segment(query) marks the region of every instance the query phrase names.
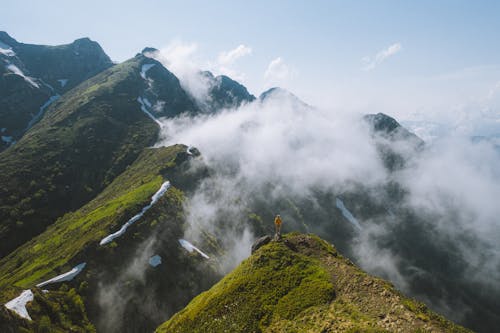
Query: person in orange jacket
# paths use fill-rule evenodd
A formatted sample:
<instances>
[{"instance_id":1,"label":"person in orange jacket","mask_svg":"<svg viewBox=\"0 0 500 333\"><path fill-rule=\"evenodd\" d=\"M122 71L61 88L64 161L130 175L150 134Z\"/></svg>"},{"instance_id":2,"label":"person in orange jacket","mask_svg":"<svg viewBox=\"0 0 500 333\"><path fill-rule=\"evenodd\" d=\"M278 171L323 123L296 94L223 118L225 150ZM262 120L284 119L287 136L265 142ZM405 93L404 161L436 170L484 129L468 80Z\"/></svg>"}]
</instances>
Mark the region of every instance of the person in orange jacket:
<instances>
[{"instance_id":1,"label":"person in orange jacket","mask_svg":"<svg viewBox=\"0 0 500 333\"><path fill-rule=\"evenodd\" d=\"M278 214L277 214L274 220L276 236L279 237L281 236L281 230L282 220L280 215Z\"/></svg>"}]
</instances>

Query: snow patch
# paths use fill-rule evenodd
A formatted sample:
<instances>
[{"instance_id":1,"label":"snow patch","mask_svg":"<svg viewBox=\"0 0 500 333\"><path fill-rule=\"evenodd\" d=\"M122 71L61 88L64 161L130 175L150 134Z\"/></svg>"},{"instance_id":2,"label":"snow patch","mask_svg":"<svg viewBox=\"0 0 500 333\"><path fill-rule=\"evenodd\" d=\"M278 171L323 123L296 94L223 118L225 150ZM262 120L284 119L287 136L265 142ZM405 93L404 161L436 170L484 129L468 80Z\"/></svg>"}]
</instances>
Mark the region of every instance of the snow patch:
<instances>
[{"instance_id":1,"label":"snow patch","mask_svg":"<svg viewBox=\"0 0 500 333\"><path fill-rule=\"evenodd\" d=\"M162 259L161 256L157 255L153 255L149 260L149 264L153 267L156 267L160 265L162 263Z\"/></svg>"},{"instance_id":2,"label":"snow patch","mask_svg":"<svg viewBox=\"0 0 500 333\"><path fill-rule=\"evenodd\" d=\"M179 239L179 242L184 249L191 253L191 252L195 251L199 253L202 256L207 259L209 259L209 256L196 247L192 244L186 240L182 239Z\"/></svg>"},{"instance_id":3,"label":"snow patch","mask_svg":"<svg viewBox=\"0 0 500 333\"><path fill-rule=\"evenodd\" d=\"M24 290L19 296L4 304L6 308L15 312L20 316L26 319L32 320L32 318L30 317L26 308L26 304L29 302L33 301L34 297L34 296L31 290Z\"/></svg>"},{"instance_id":4,"label":"snow patch","mask_svg":"<svg viewBox=\"0 0 500 333\"><path fill-rule=\"evenodd\" d=\"M58 283L60 282L69 281L73 279L75 277L85 268L86 264L85 262L76 266L69 271L50 279L36 285L38 287L42 287L48 284Z\"/></svg>"},{"instance_id":5,"label":"snow patch","mask_svg":"<svg viewBox=\"0 0 500 333\"><path fill-rule=\"evenodd\" d=\"M140 74L143 79L147 79L146 74L146 72L154 66L156 65L154 64L146 64L142 65L142 66Z\"/></svg>"},{"instance_id":6,"label":"snow patch","mask_svg":"<svg viewBox=\"0 0 500 333\"><path fill-rule=\"evenodd\" d=\"M142 208L141 212L137 214L127 221L118 231L107 236L100 241L101 246L109 243L115 239L115 238L119 237L125 233L128 227L140 219L144 214L148 210L164 195L170 186L170 182L167 181L162 184L160 188L152 197L150 204Z\"/></svg>"},{"instance_id":7,"label":"snow patch","mask_svg":"<svg viewBox=\"0 0 500 333\"><path fill-rule=\"evenodd\" d=\"M60 83L62 89L63 88L64 88L68 81L68 79L58 79L57 81Z\"/></svg>"},{"instance_id":8,"label":"snow patch","mask_svg":"<svg viewBox=\"0 0 500 333\"><path fill-rule=\"evenodd\" d=\"M13 64L10 64L6 66L6 69L12 72L13 74L18 75L24 78L25 81L29 83L33 86L37 88L39 88L39 86L32 78L25 75L18 67Z\"/></svg>"},{"instance_id":9,"label":"snow patch","mask_svg":"<svg viewBox=\"0 0 500 333\"><path fill-rule=\"evenodd\" d=\"M152 105L150 101L145 97L143 97L143 101L145 105L149 108L151 108Z\"/></svg>"},{"instance_id":10,"label":"snow patch","mask_svg":"<svg viewBox=\"0 0 500 333\"><path fill-rule=\"evenodd\" d=\"M0 41L0 54L2 54L9 57L15 56L17 54L11 49L13 48L9 45Z\"/></svg>"},{"instance_id":11,"label":"snow patch","mask_svg":"<svg viewBox=\"0 0 500 333\"><path fill-rule=\"evenodd\" d=\"M39 111L30 121L27 126L26 130L30 129L43 115L46 108L55 101L59 99L60 97L60 95L56 95L58 94L51 96L39 109Z\"/></svg>"},{"instance_id":12,"label":"snow patch","mask_svg":"<svg viewBox=\"0 0 500 333\"><path fill-rule=\"evenodd\" d=\"M9 144L13 144L13 137L11 136L1 136L1 140L6 143Z\"/></svg>"},{"instance_id":13,"label":"snow patch","mask_svg":"<svg viewBox=\"0 0 500 333\"><path fill-rule=\"evenodd\" d=\"M188 146L187 150L186 151L187 154L189 155L193 155L191 151L191 150L193 147L192 146Z\"/></svg>"},{"instance_id":14,"label":"snow patch","mask_svg":"<svg viewBox=\"0 0 500 333\"><path fill-rule=\"evenodd\" d=\"M343 216L352 224L359 230L362 230L362 228L358 221L357 220L345 206L343 202L340 198L337 197L336 200L336 207L341 210Z\"/></svg>"},{"instance_id":15,"label":"snow patch","mask_svg":"<svg viewBox=\"0 0 500 333\"><path fill-rule=\"evenodd\" d=\"M161 127L163 126L161 122L151 113L150 113L148 109L148 105L151 106L151 104L147 99L142 97L138 97L137 101L141 104L141 110L147 115Z\"/></svg>"}]
</instances>

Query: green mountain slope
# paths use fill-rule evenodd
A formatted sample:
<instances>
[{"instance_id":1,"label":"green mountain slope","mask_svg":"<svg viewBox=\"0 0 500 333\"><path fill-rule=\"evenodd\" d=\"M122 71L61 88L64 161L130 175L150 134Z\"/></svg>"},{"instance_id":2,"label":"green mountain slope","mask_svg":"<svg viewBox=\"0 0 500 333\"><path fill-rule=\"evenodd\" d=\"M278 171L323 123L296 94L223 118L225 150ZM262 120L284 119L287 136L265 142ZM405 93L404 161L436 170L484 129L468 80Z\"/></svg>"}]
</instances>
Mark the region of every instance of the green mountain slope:
<instances>
[{"instance_id":1,"label":"green mountain slope","mask_svg":"<svg viewBox=\"0 0 500 333\"><path fill-rule=\"evenodd\" d=\"M142 59L135 58L122 64L113 67L90 79L67 93L49 108L46 115L14 146L0 154L0 245L0 256L4 256L25 241L44 230L47 225L66 212L78 208L97 194L131 163L135 160L143 148L155 142L159 127L147 117L140 109L137 97L144 88L145 84L139 73Z\"/></svg>"},{"instance_id":2,"label":"green mountain slope","mask_svg":"<svg viewBox=\"0 0 500 333\"><path fill-rule=\"evenodd\" d=\"M76 256L91 246L98 249L98 244L101 239L124 223L151 200L151 196L159 189L168 171L176 166L175 160L178 154L185 153L186 147L181 145L166 148L152 149L146 149L132 165L122 174L113 181L101 194L77 211L66 214L44 232L17 249L0 261L0 291L12 286L22 289L31 288L37 283L68 270L73 266L69 263L84 261L91 259ZM171 188L166 195L166 199L178 200L179 192ZM178 203L177 209L181 209Z\"/></svg>"},{"instance_id":3,"label":"green mountain slope","mask_svg":"<svg viewBox=\"0 0 500 333\"><path fill-rule=\"evenodd\" d=\"M182 238L184 219L183 206L184 194L177 187L188 189L198 176L192 173L185 173L193 156L186 152L187 146L177 145L164 148L146 148L135 161L94 199L75 212L66 214L41 234L20 247L0 261L0 302L5 302L18 296L23 289L37 290L36 284L68 271L76 265L85 262L85 268L75 279L68 283L85 299L86 311L94 324L103 332L135 332L154 328L188 303L190 299L215 283L220 277L215 271L216 261L209 261L195 254L189 254L179 244L178 240ZM100 246L100 241L106 236L114 232L151 202L151 197L167 179L171 182L171 187L141 218L128 228L126 233L108 244ZM154 254L162 256L162 265L151 268L147 260ZM156 310L143 306L148 302L153 302ZM61 284L43 286L49 289L58 288ZM103 297L109 290L113 290L113 297ZM213 253L217 248L205 248ZM102 299L112 299L112 305Z\"/></svg>"},{"instance_id":4,"label":"green mountain slope","mask_svg":"<svg viewBox=\"0 0 500 333\"><path fill-rule=\"evenodd\" d=\"M10 56L18 58L22 63L23 68L27 70L27 74L40 80L49 85L58 93L62 93L69 90L85 80L114 65L111 60L106 54L98 43L87 38L81 38L76 40L69 44L55 46L20 43L3 31L0 31L0 42L10 46L12 51L15 55Z\"/></svg>"},{"instance_id":5,"label":"green mountain slope","mask_svg":"<svg viewBox=\"0 0 500 333\"><path fill-rule=\"evenodd\" d=\"M87 79L114 65L98 43L86 38L79 39L70 44L54 46L38 45L21 43L9 36L6 32L0 31L0 48L4 51L0 51L0 128L2 139L0 143L0 151L9 146L13 141L17 141L32 124L37 121L46 109L46 104L51 98L55 98Z\"/></svg>"},{"instance_id":6,"label":"green mountain slope","mask_svg":"<svg viewBox=\"0 0 500 333\"><path fill-rule=\"evenodd\" d=\"M75 289L69 289L46 293L35 289L33 301L29 302L26 306L30 314L31 320L24 319L11 312L4 307L0 307L0 331L4 333L37 333L41 332L45 333L86 332L95 332L95 328L88 319L82 299L77 293Z\"/></svg>"},{"instance_id":7,"label":"green mountain slope","mask_svg":"<svg viewBox=\"0 0 500 333\"><path fill-rule=\"evenodd\" d=\"M368 275L344 258L329 244L315 236L296 234L289 234L280 242L272 242L258 249L255 253L208 291L198 296L184 309L158 328L157 332L388 332L396 331L415 332L467 332L467 330L456 325L433 313L423 305L403 296L385 281Z\"/></svg>"}]
</instances>

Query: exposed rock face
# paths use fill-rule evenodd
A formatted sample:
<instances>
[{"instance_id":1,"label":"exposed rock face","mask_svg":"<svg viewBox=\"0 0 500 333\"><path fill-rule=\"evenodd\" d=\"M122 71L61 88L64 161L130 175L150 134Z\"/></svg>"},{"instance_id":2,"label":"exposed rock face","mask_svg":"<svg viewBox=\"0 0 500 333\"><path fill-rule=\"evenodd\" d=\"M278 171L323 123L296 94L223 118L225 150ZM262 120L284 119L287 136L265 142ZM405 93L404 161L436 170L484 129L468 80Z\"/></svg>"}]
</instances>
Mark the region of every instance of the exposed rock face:
<instances>
[{"instance_id":1,"label":"exposed rock face","mask_svg":"<svg viewBox=\"0 0 500 333\"><path fill-rule=\"evenodd\" d=\"M268 235L261 237L255 241L251 248L251 252L252 254L261 247L269 243L272 239L269 235Z\"/></svg>"},{"instance_id":2,"label":"exposed rock face","mask_svg":"<svg viewBox=\"0 0 500 333\"><path fill-rule=\"evenodd\" d=\"M245 87L236 81L224 75L214 76L209 70L201 73L206 80L210 88L208 92L209 101L207 101L208 111L214 112L215 111L226 108L236 108L242 105L242 104L251 102L255 100L255 96L249 93Z\"/></svg>"}]
</instances>

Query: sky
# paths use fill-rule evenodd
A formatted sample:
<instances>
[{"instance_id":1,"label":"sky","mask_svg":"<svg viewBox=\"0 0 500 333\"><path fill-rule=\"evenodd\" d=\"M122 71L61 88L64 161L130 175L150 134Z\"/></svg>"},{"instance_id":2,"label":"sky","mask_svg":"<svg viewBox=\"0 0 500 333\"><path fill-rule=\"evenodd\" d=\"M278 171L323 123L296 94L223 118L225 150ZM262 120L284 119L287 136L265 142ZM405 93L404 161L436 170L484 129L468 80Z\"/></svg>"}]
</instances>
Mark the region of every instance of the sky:
<instances>
[{"instance_id":1,"label":"sky","mask_svg":"<svg viewBox=\"0 0 500 333\"><path fill-rule=\"evenodd\" d=\"M310 104L335 111L340 109L361 113L385 112L404 122L417 131L423 126L422 136L432 136L432 129L463 131L471 135L494 135L500 133L500 44L497 39L500 28L500 2L496 1L301 1L176 1L156 0L134 1L52 1L18 0L3 3L0 28L18 40L26 43L61 44L86 36L98 42L113 60L119 62L128 59L147 46L170 50L174 49L194 66L211 70L217 74L226 74L242 82L255 96L271 86L281 86L291 91Z\"/></svg>"}]
</instances>

